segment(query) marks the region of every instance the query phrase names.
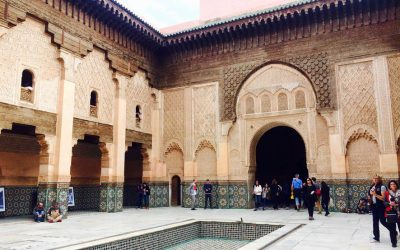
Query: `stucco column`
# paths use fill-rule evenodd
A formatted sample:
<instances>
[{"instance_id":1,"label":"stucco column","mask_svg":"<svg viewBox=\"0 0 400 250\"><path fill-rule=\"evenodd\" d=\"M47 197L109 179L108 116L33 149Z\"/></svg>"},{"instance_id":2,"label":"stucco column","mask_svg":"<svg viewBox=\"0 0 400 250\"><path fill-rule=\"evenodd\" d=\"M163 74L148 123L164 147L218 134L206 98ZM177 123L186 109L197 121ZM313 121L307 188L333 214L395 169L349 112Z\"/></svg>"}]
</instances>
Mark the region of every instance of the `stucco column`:
<instances>
[{"instance_id":1,"label":"stucco column","mask_svg":"<svg viewBox=\"0 0 400 250\"><path fill-rule=\"evenodd\" d=\"M38 200L43 202L47 208L52 202L57 201L65 214L67 210L67 195L69 183L71 178L70 174L73 140L72 134L73 128L74 107L75 93L75 77L78 65L81 61L79 57L65 50L59 49L59 59L61 63L61 79L59 84L57 100L57 111L56 136L45 136L42 143L47 145L47 152L42 152L42 154L47 154L47 157L41 157L39 176L39 181Z\"/></svg>"},{"instance_id":2,"label":"stucco column","mask_svg":"<svg viewBox=\"0 0 400 250\"><path fill-rule=\"evenodd\" d=\"M195 162L193 158L193 143L194 145L193 138L193 123L192 116L193 118L192 109L192 88L185 88L184 93L184 114L185 120L184 118L185 123L184 130L185 128L184 139L184 180L189 181L197 177L197 167Z\"/></svg>"},{"instance_id":3,"label":"stucco column","mask_svg":"<svg viewBox=\"0 0 400 250\"><path fill-rule=\"evenodd\" d=\"M220 140L218 144L219 152L218 156L217 173L218 180L228 180L229 178L229 152L228 135L229 131L232 126L232 122L230 120L229 122L225 122L221 123L221 135Z\"/></svg>"},{"instance_id":4,"label":"stucco column","mask_svg":"<svg viewBox=\"0 0 400 250\"><path fill-rule=\"evenodd\" d=\"M321 114L327 122L328 127L329 131L329 144L330 152L331 170L331 174L337 179L346 179L346 161L345 152L342 141L342 137L339 131L338 124L338 111L322 111Z\"/></svg>"},{"instance_id":5,"label":"stucco column","mask_svg":"<svg viewBox=\"0 0 400 250\"><path fill-rule=\"evenodd\" d=\"M380 152L379 158L380 160L380 170L383 175L388 178L390 177L397 178L398 176L398 166L396 150L396 144L392 113L390 89L389 74L386 56L380 56L375 58L373 63L374 69L374 83L377 106L378 124Z\"/></svg>"}]
</instances>

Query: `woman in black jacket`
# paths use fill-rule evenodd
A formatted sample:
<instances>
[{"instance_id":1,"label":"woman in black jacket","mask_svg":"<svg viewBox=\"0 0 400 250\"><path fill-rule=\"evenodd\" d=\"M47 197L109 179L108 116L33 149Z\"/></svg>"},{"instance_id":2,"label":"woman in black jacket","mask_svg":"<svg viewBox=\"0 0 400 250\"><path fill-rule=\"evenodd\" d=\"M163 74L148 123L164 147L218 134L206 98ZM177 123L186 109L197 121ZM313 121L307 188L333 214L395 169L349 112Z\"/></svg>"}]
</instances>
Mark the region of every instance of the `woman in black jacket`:
<instances>
[{"instance_id":1,"label":"woman in black jacket","mask_svg":"<svg viewBox=\"0 0 400 250\"><path fill-rule=\"evenodd\" d=\"M329 211L330 193L330 189L326 182L322 181L321 184L321 203L322 207L325 211L325 216L328 216L330 214Z\"/></svg>"},{"instance_id":2,"label":"woman in black jacket","mask_svg":"<svg viewBox=\"0 0 400 250\"><path fill-rule=\"evenodd\" d=\"M305 185L303 190L304 196L304 200L307 206L309 215L309 220L314 220L313 214L316 200L316 188L313 183L311 179L312 178L307 178L306 185Z\"/></svg>"}]
</instances>

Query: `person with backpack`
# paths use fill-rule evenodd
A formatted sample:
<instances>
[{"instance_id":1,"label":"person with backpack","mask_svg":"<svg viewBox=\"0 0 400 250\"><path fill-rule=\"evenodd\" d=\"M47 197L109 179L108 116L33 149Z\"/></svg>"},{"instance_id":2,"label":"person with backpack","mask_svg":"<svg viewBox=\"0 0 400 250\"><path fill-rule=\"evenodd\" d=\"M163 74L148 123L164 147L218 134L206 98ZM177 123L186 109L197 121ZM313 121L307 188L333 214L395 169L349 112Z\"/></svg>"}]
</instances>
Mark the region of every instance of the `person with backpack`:
<instances>
[{"instance_id":1,"label":"person with backpack","mask_svg":"<svg viewBox=\"0 0 400 250\"><path fill-rule=\"evenodd\" d=\"M295 178L293 178L292 182L291 189L293 193L295 201L295 207L297 211L300 211L302 195L302 192L303 184L301 179L299 179L299 174L295 174Z\"/></svg>"},{"instance_id":2,"label":"person with backpack","mask_svg":"<svg viewBox=\"0 0 400 250\"><path fill-rule=\"evenodd\" d=\"M399 222L398 218L399 212L399 205L400 191L398 187L398 183L394 180L390 180L388 184L388 191L385 192L385 207L386 205L385 213L386 221L390 233L390 237L393 249L397 247L397 238L396 223L399 227Z\"/></svg>"},{"instance_id":3,"label":"person with backpack","mask_svg":"<svg viewBox=\"0 0 400 250\"><path fill-rule=\"evenodd\" d=\"M385 215L385 204L384 206L386 188L382 183L382 179L380 176L376 175L373 179L373 184L370 188L368 193L371 198L372 204L373 231L374 236L370 243L373 243L380 242L380 237L379 222L385 227L389 230L386 220Z\"/></svg>"},{"instance_id":4,"label":"person with backpack","mask_svg":"<svg viewBox=\"0 0 400 250\"><path fill-rule=\"evenodd\" d=\"M321 197L321 187L319 183L317 181L315 177L313 177L311 178L313 182L316 189L316 198L317 198L316 202L315 206L316 205L318 212L318 214L322 214Z\"/></svg>"}]
</instances>

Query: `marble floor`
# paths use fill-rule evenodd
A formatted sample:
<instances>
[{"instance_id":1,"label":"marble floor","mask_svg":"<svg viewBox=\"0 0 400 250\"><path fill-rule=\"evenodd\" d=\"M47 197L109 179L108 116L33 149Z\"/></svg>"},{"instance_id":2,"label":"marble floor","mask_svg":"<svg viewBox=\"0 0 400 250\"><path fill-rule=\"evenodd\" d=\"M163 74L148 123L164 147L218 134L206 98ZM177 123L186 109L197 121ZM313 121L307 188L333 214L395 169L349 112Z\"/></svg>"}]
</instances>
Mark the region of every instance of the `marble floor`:
<instances>
[{"instance_id":1,"label":"marble floor","mask_svg":"<svg viewBox=\"0 0 400 250\"><path fill-rule=\"evenodd\" d=\"M265 222L285 224L305 224L300 228L270 245L268 249L280 250L297 249L301 250L338 249L392 249L389 238L389 232L381 226L381 243L370 243L370 238L372 234L372 219L371 215L332 213L327 217L316 214L314 221L309 221L306 211L297 212L293 210L271 210L261 211L230 209L214 209L210 210L198 209L194 211L183 208L155 208L147 210L130 208L118 213L78 212L70 213L68 218L61 223L36 223L27 218L12 218L0 219L0 249L55 249L71 245L94 240L178 222L190 219L221 220L238 221L242 218L244 222Z\"/></svg>"}]
</instances>

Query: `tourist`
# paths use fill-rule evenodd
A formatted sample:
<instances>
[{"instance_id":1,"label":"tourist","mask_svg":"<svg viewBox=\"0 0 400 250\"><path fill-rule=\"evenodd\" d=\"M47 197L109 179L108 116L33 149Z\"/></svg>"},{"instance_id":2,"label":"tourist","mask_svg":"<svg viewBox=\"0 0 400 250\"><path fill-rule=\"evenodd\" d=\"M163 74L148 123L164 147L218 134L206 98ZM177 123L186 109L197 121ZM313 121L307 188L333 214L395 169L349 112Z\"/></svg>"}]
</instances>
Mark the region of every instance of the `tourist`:
<instances>
[{"instance_id":1,"label":"tourist","mask_svg":"<svg viewBox=\"0 0 400 250\"><path fill-rule=\"evenodd\" d=\"M329 211L330 193L330 189L328 185L327 185L325 181L322 181L321 184L321 198L320 196L321 201L321 205L325 212L325 216L328 216L330 214Z\"/></svg>"},{"instance_id":2,"label":"tourist","mask_svg":"<svg viewBox=\"0 0 400 250\"><path fill-rule=\"evenodd\" d=\"M368 204L368 200L365 198L361 198L358 203L356 210L357 213L360 214L367 214L369 213Z\"/></svg>"},{"instance_id":3,"label":"tourist","mask_svg":"<svg viewBox=\"0 0 400 250\"><path fill-rule=\"evenodd\" d=\"M258 180L257 179L253 188L253 193L255 200L255 206L254 211L257 211L261 204L262 192L262 186L260 185Z\"/></svg>"},{"instance_id":4,"label":"tourist","mask_svg":"<svg viewBox=\"0 0 400 250\"><path fill-rule=\"evenodd\" d=\"M388 184L388 190L385 194L385 200L387 205L385 213L386 220L388 228L390 233L390 237L392 245L393 248L397 247L397 238L396 223L399 227L398 213L399 207L399 203L400 191L398 188L398 184L395 180L391 180Z\"/></svg>"},{"instance_id":5,"label":"tourist","mask_svg":"<svg viewBox=\"0 0 400 250\"><path fill-rule=\"evenodd\" d=\"M317 181L315 177L310 178L312 179L313 183L316 188L316 196L317 198L316 203L316 207L318 211L318 214L322 214L321 199L321 187L319 183Z\"/></svg>"},{"instance_id":6,"label":"tourist","mask_svg":"<svg viewBox=\"0 0 400 250\"><path fill-rule=\"evenodd\" d=\"M266 183L264 187L263 186L262 195L263 210L265 210L265 208L267 205L267 203L270 198L270 189L267 183Z\"/></svg>"},{"instance_id":7,"label":"tourist","mask_svg":"<svg viewBox=\"0 0 400 250\"><path fill-rule=\"evenodd\" d=\"M211 198L212 192L212 188L213 188L211 183L210 183L209 179L207 179L205 184L203 186L203 190L205 194L205 204L204 209L208 208L207 207L207 203L209 203L209 207L212 208L212 196Z\"/></svg>"},{"instance_id":8,"label":"tourist","mask_svg":"<svg viewBox=\"0 0 400 250\"><path fill-rule=\"evenodd\" d=\"M304 201L307 207L309 216L309 220L314 220L313 214L316 200L316 188L311 178L307 178L306 183L306 184L304 187Z\"/></svg>"},{"instance_id":9,"label":"tourist","mask_svg":"<svg viewBox=\"0 0 400 250\"><path fill-rule=\"evenodd\" d=\"M287 182L285 182L282 186L282 191L279 199L282 206L282 207L286 207L286 209L289 209L290 201L290 197L291 193L290 188L290 184Z\"/></svg>"},{"instance_id":10,"label":"tourist","mask_svg":"<svg viewBox=\"0 0 400 250\"><path fill-rule=\"evenodd\" d=\"M37 222L44 222L45 220L45 213L43 205L43 203L39 202L36 207L35 207L33 212L34 216L34 221Z\"/></svg>"},{"instance_id":11,"label":"tourist","mask_svg":"<svg viewBox=\"0 0 400 250\"><path fill-rule=\"evenodd\" d=\"M143 183L143 195L144 207L145 209L149 209L149 205L150 191L150 187L146 184L148 183Z\"/></svg>"},{"instance_id":12,"label":"tourist","mask_svg":"<svg viewBox=\"0 0 400 250\"><path fill-rule=\"evenodd\" d=\"M384 227L388 228L386 221L385 214L385 207L384 202L385 198L384 195L386 191L385 187L382 183L382 178L379 176L374 176L373 180L373 184L370 188L368 192L371 198L372 203L372 207L373 229L373 234L374 236L371 242L379 242L380 240L379 221Z\"/></svg>"},{"instance_id":13,"label":"tourist","mask_svg":"<svg viewBox=\"0 0 400 250\"><path fill-rule=\"evenodd\" d=\"M281 192L282 188L278 185L278 183L276 179L273 179L271 183L270 191L271 193L271 199L273 206L274 210L278 210L279 202L279 196Z\"/></svg>"},{"instance_id":14,"label":"tourist","mask_svg":"<svg viewBox=\"0 0 400 250\"><path fill-rule=\"evenodd\" d=\"M302 195L302 192L303 184L301 179L299 179L299 174L295 174L295 178L293 178L292 182L291 189L293 192L294 197L295 201L295 206L298 212L299 211L300 211Z\"/></svg>"},{"instance_id":15,"label":"tourist","mask_svg":"<svg viewBox=\"0 0 400 250\"><path fill-rule=\"evenodd\" d=\"M62 212L60 208L59 207L57 202L53 202L51 207L49 209L47 214L47 218L49 223L58 222L62 222Z\"/></svg>"},{"instance_id":16,"label":"tourist","mask_svg":"<svg viewBox=\"0 0 400 250\"><path fill-rule=\"evenodd\" d=\"M196 197L197 193L198 193L196 181L194 178L193 181L190 185L188 191L189 189L189 194L191 197L192 203L191 210L196 210L195 208L197 200Z\"/></svg>"},{"instance_id":17,"label":"tourist","mask_svg":"<svg viewBox=\"0 0 400 250\"><path fill-rule=\"evenodd\" d=\"M139 184L138 184L136 189L137 193L136 202L136 207L138 208L142 208L143 202L143 197L144 193L143 188L143 184L141 183Z\"/></svg>"}]
</instances>

